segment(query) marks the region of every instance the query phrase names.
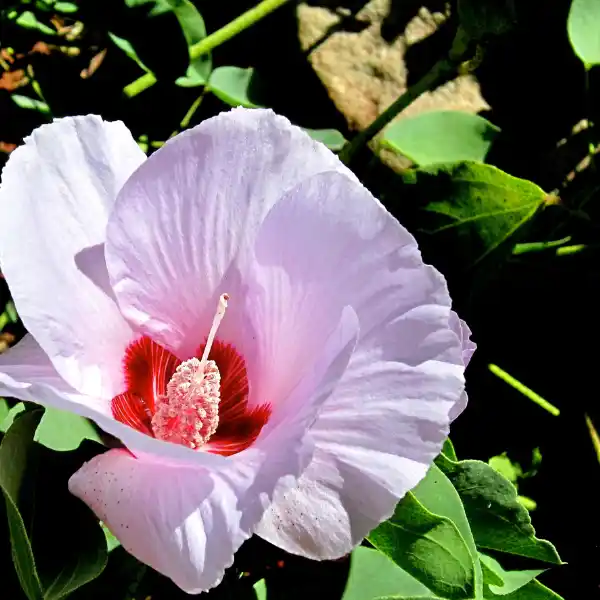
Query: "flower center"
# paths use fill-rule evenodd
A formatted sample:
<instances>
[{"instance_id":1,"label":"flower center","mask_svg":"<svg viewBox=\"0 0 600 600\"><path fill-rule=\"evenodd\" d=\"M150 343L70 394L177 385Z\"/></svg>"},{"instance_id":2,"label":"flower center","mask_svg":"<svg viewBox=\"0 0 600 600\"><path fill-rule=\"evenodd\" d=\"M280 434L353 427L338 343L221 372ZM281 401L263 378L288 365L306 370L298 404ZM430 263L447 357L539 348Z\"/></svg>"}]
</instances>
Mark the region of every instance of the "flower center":
<instances>
[{"instance_id":1,"label":"flower center","mask_svg":"<svg viewBox=\"0 0 600 600\"><path fill-rule=\"evenodd\" d=\"M193 449L203 446L216 431L219 423L219 411L221 375L217 364L208 358L216 333L225 313L229 296L225 293L220 297L217 309L201 359L192 358L181 363L176 369L167 385L166 394L158 397L151 421L152 430L156 438L187 446Z\"/></svg>"}]
</instances>

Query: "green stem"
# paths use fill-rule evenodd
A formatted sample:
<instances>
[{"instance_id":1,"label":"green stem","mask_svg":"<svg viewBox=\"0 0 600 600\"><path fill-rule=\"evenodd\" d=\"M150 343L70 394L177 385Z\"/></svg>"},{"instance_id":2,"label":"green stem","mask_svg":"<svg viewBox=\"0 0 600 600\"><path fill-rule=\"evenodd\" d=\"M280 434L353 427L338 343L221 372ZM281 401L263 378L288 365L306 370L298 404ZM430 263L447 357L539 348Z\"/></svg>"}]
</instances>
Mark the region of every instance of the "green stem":
<instances>
[{"instance_id":1,"label":"green stem","mask_svg":"<svg viewBox=\"0 0 600 600\"><path fill-rule=\"evenodd\" d=\"M275 10L291 0L264 0L257 5L241 15L220 29L205 38L199 42L190 47L190 62L207 53L237 35ZM133 97L150 87L157 81L153 73L147 73L124 88L124 93L129 97Z\"/></svg>"},{"instance_id":2,"label":"green stem","mask_svg":"<svg viewBox=\"0 0 600 600\"><path fill-rule=\"evenodd\" d=\"M462 28L459 28L456 35L448 57L440 60L416 83L409 88L365 129L359 133L343 147L339 154L339 158L348 165L354 157L374 136L394 119L398 114L404 110L422 94L436 87L450 76L455 73L468 48L469 38Z\"/></svg>"},{"instance_id":3,"label":"green stem","mask_svg":"<svg viewBox=\"0 0 600 600\"><path fill-rule=\"evenodd\" d=\"M495 364L489 364L488 367L491 372L539 406L554 416L559 416L560 410L542 397L506 372Z\"/></svg>"}]
</instances>

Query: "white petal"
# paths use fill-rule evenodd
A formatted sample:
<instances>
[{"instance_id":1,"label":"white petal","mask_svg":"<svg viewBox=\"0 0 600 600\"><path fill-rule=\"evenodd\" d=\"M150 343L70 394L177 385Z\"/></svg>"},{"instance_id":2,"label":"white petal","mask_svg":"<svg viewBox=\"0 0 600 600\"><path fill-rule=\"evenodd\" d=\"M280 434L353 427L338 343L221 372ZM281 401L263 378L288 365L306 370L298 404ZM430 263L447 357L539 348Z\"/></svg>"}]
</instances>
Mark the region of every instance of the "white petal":
<instances>
[{"instance_id":1,"label":"white petal","mask_svg":"<svg viewBox=\"0 0 600 600\"><path fill-rule=\"evenodd\" d=\"M99 117L87 116L61 119L39 128L11 155L3 171L0 192L4 231L0 239L0 265L23 322L52 360L60 374L79 392L100 396L115 395L122 383L121 362L124 349L132 334L112 299L79 270L75 258L86 248L103 242L109 212L122 184L145 157L123 124L103 122Z\"/></svg>"},{"instance_id":2,"label":"white petal","mask_svg":"<svg viewBox=\"0 0 600 600\"><path fill-rule=\"evenodd\" d=\"M243 269L239 270L240 255L253 241L266 214L284 193L310 175L329 169L338 169L349 173L334 155L284 118L266 110L235 109L211 119L178 136L152 155L127 183L120 194L108 227L107 260L112 283L124 315L145 333L181 356L190 356L207 334L221 293L226 292L231 295L231 308L219 335L231 341L240 326L233 315L235 305L243 300L247 283Z\"/></svg>"},{"instance_id":3,"label":"white petal","mask_svg":"<svg viewBox=\"0 0 600 600\"><path fill-rule=\"evenodd\" d=\"M450 302L444 278L433 268L423 264L415 241L364 188L338 174L321 174L304 183L273 209L262 229L257 252L258 257L284 257L296 248L303 248L296 261L309 261L321 283L323 305L344 301L358 313L361 337L345 374L325 404L308 436L316 448L313 461L294 490L280 490L256 533L285 550L313 558L336 558L350 551L371 529L391 515L398 500L423 477L448 433L449 413L460 398L464 387L462 348L458 336L449 328ZM268 250L261 254L261 244L268 244ZM311 242L302 247L301 239Z\"/></svg>"}]
</instances>

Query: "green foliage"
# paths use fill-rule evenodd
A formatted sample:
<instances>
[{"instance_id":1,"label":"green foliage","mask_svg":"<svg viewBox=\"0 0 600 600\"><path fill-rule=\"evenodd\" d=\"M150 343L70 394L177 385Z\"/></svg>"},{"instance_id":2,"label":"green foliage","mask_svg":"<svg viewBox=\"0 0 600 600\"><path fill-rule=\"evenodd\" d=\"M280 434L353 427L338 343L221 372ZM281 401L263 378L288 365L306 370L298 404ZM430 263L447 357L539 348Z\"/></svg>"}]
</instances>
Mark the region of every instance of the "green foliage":
<instances>
[{"instance_id":1,"label":"green foliage","mask_svg":"<svg viewBox=\"0 0 600 600\"><path fill-rule=\"evenodd\" d=\"M523 236L529 222L544 204L546 196L543 190L531 182L514 177L492 166L469 161L420 168L405 174L406 190L418 211L420 240L456 266L465 270L473 267L492 256L502 257L511 252L513 245Z\"/></svg>"},{"instance_id":2,"label":"green foliage","mask_svg":"<svg viewBox=\"0 0 600 600\"><path fill-rule=\"evenodd\" d=\"M382 140L383 144L411 159L415 163L423 167L439 163L446 163L464 160L470 160L484 162L489 149L500 130L488 121L480 116L464 112L443 110L427 112L411 117L400 119L385 130Z\"/></svg>"},{"instance_id":3,"label":"green foliage","mask_svg":"<svg viewBox=\"0 0 600 600\"><path fill-rule=\"evenodd\" d=\"M211 75L206 88L227 104L231 106L241 106L249 108L254 108L260 105L253 97L254 89L257 85L258 78L253 68L244 69L233 66L223 66L214 70Z\"/></svg>"},{"instance_id":4,"label":"green foliage","mask_svg":"<svg viewBox=\"0 0 600 600\"><path fill-rule=\"evenodd\" d=\"M600 64L600 3L596 0L572 0L567 25L569 38L575 52L587 69Z\"/></svg>"},{"instance_id":5,"label":"green foliage","mask_svg":"<svg viewBox=\"0 0 600 600\"><path fill-rule=\"evenodd\" d=\"M78 500L68 493L66 482L72 471L72 462L59 463L55 454L34 442L33 438L42 418L42 410L35 409L26 411L17 417L0 444L0 485L4 498L9 528L13 562L22 587L29 600L57 600L65 597L100 574L106 565L107 554L105 537L93 514ZM36 534L34 539L31 532L35 529Z\"/></svg>"}]
</instances>

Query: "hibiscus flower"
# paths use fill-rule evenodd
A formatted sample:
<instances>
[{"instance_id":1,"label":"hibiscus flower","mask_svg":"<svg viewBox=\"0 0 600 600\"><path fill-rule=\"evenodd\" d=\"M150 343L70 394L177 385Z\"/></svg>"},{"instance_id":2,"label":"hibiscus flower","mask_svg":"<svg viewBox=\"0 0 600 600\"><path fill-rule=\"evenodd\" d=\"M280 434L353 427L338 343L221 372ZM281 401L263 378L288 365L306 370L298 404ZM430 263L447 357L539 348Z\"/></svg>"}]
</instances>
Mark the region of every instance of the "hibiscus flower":
<instances>
[{"instance_id":1,"label":"hibiscus flower","mask_svg":"<svg viewBox=\"0 0 600 600\"><path fill-rule=\"evenodd\" d=\"M451 420L465 407L463 368L473 350L467 327L453 314L444 276L423 262L415 240L328 149L272 111L234 109L179 135L147 159L123 124L90 116L59 119L36 130L10 157L1 177L0 200L3 211L0 266L29 335L0 357L0 393L87 416L123 444L85 463L70 479L70 491L87 503L129 552L193 594L218 584L241 544L254 533L289 552L320 560L343 556L392 513L398 500L421 480L441 448Z\"/></svg>"}]
</instances>

